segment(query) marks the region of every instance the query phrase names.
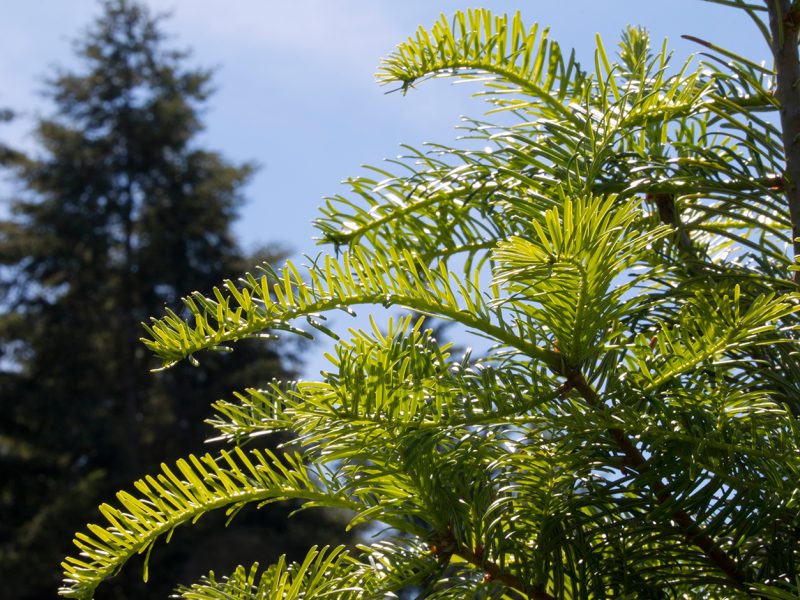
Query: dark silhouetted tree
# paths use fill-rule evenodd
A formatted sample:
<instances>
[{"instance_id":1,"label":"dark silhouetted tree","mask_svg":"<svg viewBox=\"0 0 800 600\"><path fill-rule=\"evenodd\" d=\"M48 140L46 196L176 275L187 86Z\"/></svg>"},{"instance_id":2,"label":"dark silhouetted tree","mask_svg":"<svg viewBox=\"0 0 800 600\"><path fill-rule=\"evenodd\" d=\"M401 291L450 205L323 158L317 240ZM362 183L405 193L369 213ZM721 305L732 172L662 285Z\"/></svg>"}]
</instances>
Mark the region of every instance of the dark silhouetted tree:
<instances>
[{"instance_id":1,"label":"dark silhouetted tree","mask_svg":"<svg viewBox=\"0 0 800 600\"><path fill-rule=\"evenodd\" d=\"M218 279L238 273L246 262L230 231L253 165L233 165L222 156L199 147L195 137L202 129L200 112L210 93L210 71L185 67L186 53L167 49L159 18L151 16L142 4L126 0L103 2L101 15L76 45L80 69L59 72L47 82L47 92L56 107L54 115L39 122L36 130L41 152L29 159L7 150L4 155L16 174L20 191L0 229L3 299L0 327L2 405L0 409L0 513L1 517L0 576L9 599L49 597L56 593L58 563L69 548L70 533L84 522L87 509L119 485L190 448L199 448L207 429L202 424L210 402L223 394L233 376L257 383L288 374L271 345L260 340L249 345L245 362L219 355L202 366L152 376L153 361L140 345L141 323L190 289L209 289ZM181 543L170 545L170 569L180 576L181 563L198 562ZM249 547L265 545L251 529ZM297 550L305 552L302 535L296 535Z\"/></svg>"}]
</instances>

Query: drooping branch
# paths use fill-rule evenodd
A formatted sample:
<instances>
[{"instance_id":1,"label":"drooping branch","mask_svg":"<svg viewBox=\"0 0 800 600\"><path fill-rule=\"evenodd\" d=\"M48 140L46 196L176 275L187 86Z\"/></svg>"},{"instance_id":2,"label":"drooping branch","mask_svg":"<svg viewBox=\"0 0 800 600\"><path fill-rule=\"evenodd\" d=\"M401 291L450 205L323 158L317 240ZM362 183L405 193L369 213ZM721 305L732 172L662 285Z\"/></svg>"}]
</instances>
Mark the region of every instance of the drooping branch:
<instances>
[{"instance_id":1,"label":"drooping branch","mask_svg":"<svg viewBox=\"0 0 800 600\"><path fill-rule=\"evenodd\" d=\"M661 481L657 479L650 484L654 495L660 505L669 507L669 514L688 542L698 547L718 569L725 574L736 587L745 592L750 592L745 574L739 567L715 542L691 516L680 508L676 508L678 504ZM621 429L612 427L607 430L617 446L623 453L625 466L641 474L647 473L649 468L643 454ZM592 408L599 410L603 408L602 403L597 393L587 381L580 370L575 369L568 373L567 383L581 395Z\"/></svg>"},{"instance_id":2,"label":"drooping branch","mask_svg":"<svg viewBox=\"0 0 800 600\"><path fill-rule=\"evenodd\" d=\"M784 190L788 204L792 226L793 250L795 259L800 258L800 66L797 41L800 28L800 4L790 0L769 0L766 4L768 8L776 79L776 90L775 95L780 105L780 118L786 165L784 175ZM800 270L795 275L795 281L800 284Z\"/></svg>"}]
</instances>

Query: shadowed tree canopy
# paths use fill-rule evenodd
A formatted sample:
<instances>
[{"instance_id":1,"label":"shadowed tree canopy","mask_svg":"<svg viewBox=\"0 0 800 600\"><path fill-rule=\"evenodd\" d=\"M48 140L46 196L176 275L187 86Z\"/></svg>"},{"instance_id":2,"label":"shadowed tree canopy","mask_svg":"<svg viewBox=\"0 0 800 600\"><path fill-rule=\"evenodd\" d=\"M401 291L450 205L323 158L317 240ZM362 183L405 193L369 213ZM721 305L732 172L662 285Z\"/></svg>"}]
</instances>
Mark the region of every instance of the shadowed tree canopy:
<instances>
[{"instance_id":1,"label":"shadowed tree canopy","mask_svg":"<svg viewBox=\"0 0 800 600\"><path fill-rule=\"evenodd\" d=\"M187 66L187 53L170 49L159 17L152 16L143 4L127 0L104 1L100 18L76 41L77 68L57 71L47 82L47 94L55 108L52 116L40 120L36 128L37 152L29 158L7 150L1 157L13 171L20 192L0 230L0 260L3 291L0 320L0 524L0 576L4 583L0 598L40 598L54 595L58 583L53 571L68 548L70 532L85 522L86 511L122 484L156 467L164 458L178 458L188 447L200 449L209 404L236 381L259 383L290 374L277 354L276 344L262 340L249 344L243 360L218 355L198 369L186 368L153 376L153 361L140 345L141 321L175 303L186 289L204 289L244 268L245 260L230 231L254 166L234 164L197 144L202 112L211 90L210 71ZM189 537L168 546L165 571L191 578L210 566L191 554ZM264 553L270 544L265 527L273 513L260 513L235 531L228 543ZM112 592L114 598L143 597L133 584ZM307 537L298 530L293 543L305 553Z\"/></svg>"}]
</instances>

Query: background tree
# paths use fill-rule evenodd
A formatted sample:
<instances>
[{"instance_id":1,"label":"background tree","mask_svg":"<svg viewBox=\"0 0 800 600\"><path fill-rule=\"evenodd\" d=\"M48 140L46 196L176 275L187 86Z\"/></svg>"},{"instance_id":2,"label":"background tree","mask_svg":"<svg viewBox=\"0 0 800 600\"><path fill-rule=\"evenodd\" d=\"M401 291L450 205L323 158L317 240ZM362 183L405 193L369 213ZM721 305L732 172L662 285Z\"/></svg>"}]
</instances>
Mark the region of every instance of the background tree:
<instances>
[{"instance_id":1,"label":"background tree","mask_svg":"<svg viewBox=\"0 0 800 600\"><path fill-rule=\"evenodd\" d=\"M712 61L671 70L667 51L652 52L646 32L631 27L624 34L614 63L599 40L593 69L585 70L537 28L481 10L458 13L409 39L384 61L378 79L404 90L433 75L479 80L494 111L507 111L510 123L470 122L466 147L435 146L397 161L384 180L350 179L352 195L328 200L317 226L333 250L302 270L290 263L186 299L187 318L170 314L151 323L145 343L167 365L267 329L290 329L300 316L325 333L319 314L360 304L393 305L457 322L495 343L485 356L456 358L412 315L338 341L331 372L322 381L254 390L215 404L219 434L236 445L251 435L290 430L303 442L297 452L279 455L239 447L178 461L103 508L105 522L75 538L82 555L66 559L63 596L89 599L102 579L176 527L214 509L293 498L355 512L354 522L388 523L395 531L357 552L313 548L302 563L242 567L222 578L211 574L179 592L186 599L238 598L383 597L411 586L434 598L796 598L800 592L800 512L797 365L798 292L794 279L797 187L793 171L797 99L797 7L792 3L719 0L749 13L776 58L774 70L705 42Z\"/></svg>"},{"instance_id":2,"label":"background tree","mask_svg":"<svg viewBox=\"0 0 800 600\"><path fill-rule=\"evenodd\" d=\"M18 156L18 153L16 152L6 144L0 142L0 166L5 166L11 162L14 158ZM14 117L13 111L6 108L0 108L0 124L11 121Z\"/></svg>"},{"instance_id":3,"label":"background tree","mask_svg":"<svg viewBox=\"0 0 800 600\"><path fill-rule=\"evenodd\" d=\"M20 193L0 231L3 297L0 323L2 374L0 508L3 526L0 548L1 597L38 598L53 596L59 582L52 571L69 548L70 533L84 523L87 509L130 480L202 443L201 427L210 402L241 378L253 384L291 375L277 355L277 346L260 341L249 345L242 361L219 356L199 369L186 368L153 377L151 361L139 343L141 321L167 304L174 305L183 289L204 289L247 264L230 231L253 165L236 165L197 144L201 112L210 94L210 71L186 67L187 54L167 47L160 19L150 15L143 4L126 0L104 1L101 16L75 45L80 67L59 72L46 83L56 114L39 122L36 133L42 148L37 156L13 161ZM276 539L296 544L300 553L307 551L306 537L298 527L287 541L283 515L277 528L267 528L272 513L250 517L226 543L234 547L222 553L185 536L169 546L163 572L189 578L208 568L211 556L229 561L244 546L266 557ZM106 592L116 598L143 596L135 578ZM147 594L168 594L158 583Z\"/></svg>"}]
</instances>

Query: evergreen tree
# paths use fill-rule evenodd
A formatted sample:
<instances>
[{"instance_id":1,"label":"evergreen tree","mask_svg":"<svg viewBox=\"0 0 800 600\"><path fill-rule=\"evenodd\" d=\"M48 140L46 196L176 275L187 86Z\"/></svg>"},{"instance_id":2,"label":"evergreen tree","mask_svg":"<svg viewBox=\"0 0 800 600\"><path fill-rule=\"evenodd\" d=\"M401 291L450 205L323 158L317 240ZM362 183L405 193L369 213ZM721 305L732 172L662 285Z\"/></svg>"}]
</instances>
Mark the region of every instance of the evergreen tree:
<instances>
[{"instance_id":1,"label":"evergreen tree","mask_svg":"<svg viewBox=\"0 0 800 600\"><path fill-rule=\"evenodd\" d=\"M0 141L0 167L5 166L11 162L19 155L7 145ZM0 108L0 124L8 122L14 118L14 114L10 109Z\"/></svg>"},{"instance_id":2,"label":"evergreen tree","mask_svg":"<svg viewBox=\"0 0 800 600\"><path fill-rule=\"evenodd\" d=\"M85 511L124 483L203 443L208 405L231 386L230 376L255 383L289 375L272 346L261 340L250 345L242 362L221 356L198 369L188 368L153 376L151 360L138 341L141 322L168 304L174 306L184 289L208 289L213 283L246 267L231 230L252 165L233 165L220 155L197 146L196 137L203 127L199 117L210 92L210 72L186 67L186 53L167 48L159 19L150 15L143 4L127 0L104 1L100 17L75 46L82 65L76 70L58 72L47 84L56 114L38 123L39 155L27 159L9 152L21 191L0 231L3 297L0 321L0 392L0 462L0 540L0 598L51 598L59 584L52 571L69 549L70 533L85 523ZM170 561L164 571L178 574L197 558L187 543L169 545ZM262 532L261 539L249 544L263 553L270 543L262 525L270 516L262 512L258 521L239 528L239 538ZM116 589L114 597L123 598L122 588L140 598L135 585ZM298 551L305 552L303 534L297 534Z\"/></svg>"},{"instance_id":3,"label":"evergreen tree","mask_svg":"<svg viewBox=\"0 0 800 600\"><path fill-rule=\"evenodd\" d=\"M416 82L436 75L478 80L493 110L509 111L512 124L471 123L470 147L440 147L399 160L385 180L353 179L351 196L329 199L317 225L333 250L303 269L288 263L186 298L187 318L168 315L151 323L145 345L169 365L267 329L288 328L300 316L325 333L319 314L364 303L403 306L413 314L338 341L331 371L321 381L253 390L216 404L215 426L234 448L180 460L105 506L103 523L75 538L81 555L66 559L63 596L89 599L102 580L177 526L215 509L290 498L353 511L353 522L380 522L394 529L359 551L314 548L302 562L244 566L222 577L212 573L179 592L184 599L385 598L414 587L426 598L764 598L786 600L800 596L800 427L797 272L800 255L800 81L798 4L789 1L713 0L746 11L763 34L776 61L773 69L703 41L715 60L671 69L667 52L653 53L644 30L626 29L614 63L599 41L592 70L585 70L535 27L481 10L459 13L410 38L384 61L379 78L406 91ZM421 323L427 314L458 322L495 343L485 356L456 358ZM250 435L287 430L298 434L303 446L280 456L239 446Z\"/></svg>"}]
</instances>

